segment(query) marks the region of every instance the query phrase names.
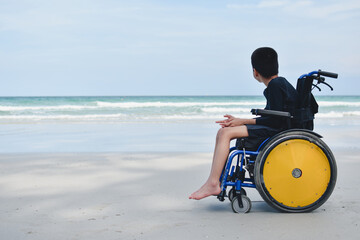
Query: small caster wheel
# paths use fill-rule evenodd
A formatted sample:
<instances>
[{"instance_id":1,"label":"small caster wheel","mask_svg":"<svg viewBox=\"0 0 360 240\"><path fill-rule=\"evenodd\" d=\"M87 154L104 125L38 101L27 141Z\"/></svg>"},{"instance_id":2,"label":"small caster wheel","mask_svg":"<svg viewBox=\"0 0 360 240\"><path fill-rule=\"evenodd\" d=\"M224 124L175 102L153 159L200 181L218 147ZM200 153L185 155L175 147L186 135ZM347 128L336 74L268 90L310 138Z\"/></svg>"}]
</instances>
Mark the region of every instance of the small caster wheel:
<instances>
[{"instance_id":1,"label":"small caster wheel","mask_svg":"<svg viewBox=\"0 0 360 240\"><path fill-rule=\"evenodd\" d=\"M229 191L228 196L228 197L231 202L236 194L235 189L236 188L233 188ZM240 193L242 195L248 196L247 195L247 194L244 188L241 188Z\"/></svg>"},{"instance_id":2,"label":"small caster wheel","mask_svg":"<svg viewBox=\"0 0 360 240\"><path fill-rule=\"evenodd\" d=\"M251 201L247 196L243 195L240 196L242 201L243 206L241 209L238 202L238 197L234 197L232 201L232 208L235 213L248 213L251 209Z\"/></svg>"}]
</instances>

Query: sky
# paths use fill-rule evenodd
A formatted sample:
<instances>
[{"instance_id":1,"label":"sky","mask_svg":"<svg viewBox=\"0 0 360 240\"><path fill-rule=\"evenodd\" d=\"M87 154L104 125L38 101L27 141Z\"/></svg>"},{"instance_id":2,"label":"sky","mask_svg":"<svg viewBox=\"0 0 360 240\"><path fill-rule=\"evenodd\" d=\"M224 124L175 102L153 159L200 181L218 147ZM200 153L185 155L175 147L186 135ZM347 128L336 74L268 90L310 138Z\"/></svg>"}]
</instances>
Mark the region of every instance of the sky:
<instances>
[{"instance_id":1,"label":"sky","mask_svg":"<svg viewBox=\"0 0 360 240\"><path fill-rule=\"evenodd\" d=\"M188 0L128 0L0 0L0 77L1 81L0 96L79 96L180 95L261 95L265 86L253 79L250 58L251 54L256 48L266 46L273 47L279 54L280 75L285 77L295 85L298 76L319 69L338 73L340 78L327 80L334 88L334 93L324 86L319 94L328 95L360 95L360 1L348 0L291 1L281 0L260 1L252 0L208 0L204 1Z\"/></svg>"}]
</instances>

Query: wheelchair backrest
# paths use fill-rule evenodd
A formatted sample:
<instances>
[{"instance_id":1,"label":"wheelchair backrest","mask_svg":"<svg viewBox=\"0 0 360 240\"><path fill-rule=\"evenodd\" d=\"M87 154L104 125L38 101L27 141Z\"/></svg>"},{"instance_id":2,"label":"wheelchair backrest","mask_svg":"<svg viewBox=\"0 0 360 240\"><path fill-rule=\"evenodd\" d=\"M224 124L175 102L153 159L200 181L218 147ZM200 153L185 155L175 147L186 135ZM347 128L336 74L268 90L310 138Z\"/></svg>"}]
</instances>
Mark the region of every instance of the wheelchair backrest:
<instances>
[{"instance_id":1,"label":"wheelchair backrest","mask_svg":"<svg viewBox=\"0 0 360 240\"><path fill-rule=\"evenodd\" d=\"M295 109L293 122L292 124L294 128L306 129L313 130L314 126L313 119L314 121L314 116L318 111L318 105L311 91L312 91L313 79L305 77L306 78L298 78L296 89L298 93L296 109Z\"/></svg>"},{"instance_id":2,"label":"wheelchair backrest","mask_svg":"<svg viewBox=\"0 0 360 240\"><path fill-rule=\"evenodd\" d=\"M322 76L337 78L339 74L318 70L320 71L315 71L308 73L310 74L305 74L299 77L296 88L298 94L297 105L294 114L292 124L292 128L297 128L304 129L313 130L314 126L313 119L314 121L314 116L318 111L318 105L311 91L315 88L322 90L317 86L321 83L327 85L332 91L333 89L329 84L325 83L325 78ZM314 84L314 80L317 80L317 84Z\"/></svg>"}]
</instances>

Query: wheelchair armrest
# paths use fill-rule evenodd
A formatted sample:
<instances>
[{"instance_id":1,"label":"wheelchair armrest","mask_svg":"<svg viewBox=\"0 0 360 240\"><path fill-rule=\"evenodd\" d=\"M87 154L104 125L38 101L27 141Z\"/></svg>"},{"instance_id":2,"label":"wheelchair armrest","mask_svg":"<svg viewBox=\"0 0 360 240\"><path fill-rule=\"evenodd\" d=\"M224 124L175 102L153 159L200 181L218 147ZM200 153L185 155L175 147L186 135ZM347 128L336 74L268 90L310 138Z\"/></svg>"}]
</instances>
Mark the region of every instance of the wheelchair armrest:
<instances>
[{"instance_id":1,"label":"wheelchair armrest","mask_svg":"<svg viewBox=\"0 0 360 240\"><path fill-rule=\"evenodd\" d=\"M269 116L275 116L280 117L293 118L289 112L277 111L273 110L259 109L251 109L251 113L254 115Z\"/></svg>"}]
</instances>

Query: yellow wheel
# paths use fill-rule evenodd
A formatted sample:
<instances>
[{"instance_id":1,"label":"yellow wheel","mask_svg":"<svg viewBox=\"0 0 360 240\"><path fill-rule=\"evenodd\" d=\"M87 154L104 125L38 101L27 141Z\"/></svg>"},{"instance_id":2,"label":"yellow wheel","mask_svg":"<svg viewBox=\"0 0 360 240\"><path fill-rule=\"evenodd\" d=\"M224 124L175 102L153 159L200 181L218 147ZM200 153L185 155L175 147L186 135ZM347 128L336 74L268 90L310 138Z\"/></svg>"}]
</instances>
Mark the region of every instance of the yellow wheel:
<instances>
[{"instance_id":1,"label":"yellow wheel","mask_svg":"<svg viewBox=\"0 0 360 240\"><path fill-rule=\"evenodd\" d=\"M302 212L311 211L322 205L328 198L331 194L335 185L337 172L335 160L330 150L324 142L314 134L306 131L289 131L275 136L261 151L258 156L255 165L255 184L260 194L270 205L279 210L287 212Z\"/></svg>"}]
</instances>

